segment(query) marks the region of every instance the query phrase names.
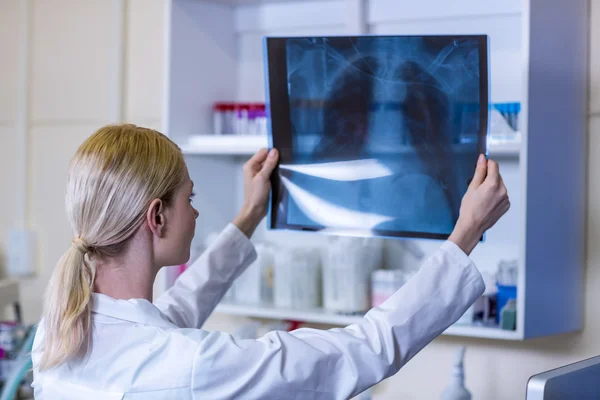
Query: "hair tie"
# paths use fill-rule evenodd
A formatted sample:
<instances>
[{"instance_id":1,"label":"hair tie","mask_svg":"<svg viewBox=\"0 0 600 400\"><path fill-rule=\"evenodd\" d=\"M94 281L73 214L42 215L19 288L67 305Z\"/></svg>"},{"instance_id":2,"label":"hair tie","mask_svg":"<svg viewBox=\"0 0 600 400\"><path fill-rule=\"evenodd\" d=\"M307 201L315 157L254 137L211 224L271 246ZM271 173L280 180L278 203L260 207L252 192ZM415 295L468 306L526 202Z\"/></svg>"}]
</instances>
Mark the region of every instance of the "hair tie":
<instances>
[{"instance_id":1,"label":"hair tie","mask_svg":"<svg viewBox=\"0 0 600 400\"><path fill-rule=\"evenodd\" d=\"M77 237L72 240L72 246L77 250L83 254L85 254L89 251L89 247L85 241L81 238Z\"/></svg>"}]
</instances>

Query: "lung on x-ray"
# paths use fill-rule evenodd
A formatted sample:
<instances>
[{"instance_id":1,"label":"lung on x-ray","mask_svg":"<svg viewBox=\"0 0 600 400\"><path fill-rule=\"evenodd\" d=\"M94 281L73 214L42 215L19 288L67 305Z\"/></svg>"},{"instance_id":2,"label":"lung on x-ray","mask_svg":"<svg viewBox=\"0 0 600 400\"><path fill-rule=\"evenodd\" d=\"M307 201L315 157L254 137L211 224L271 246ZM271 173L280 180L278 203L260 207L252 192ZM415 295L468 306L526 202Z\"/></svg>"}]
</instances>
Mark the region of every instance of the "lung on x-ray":
<instances>
[{"instance_id":1,"label":"lung on x-ray","mask_svg":"<svg viewBox=\"0 0 600 400\"><path fill-rule=\"evenodd\" d=\"M265 74L269 121L270 145L280 150L280 163L272 178L272 191L268 219L268 228L329 232L348 235L447 239L457 221L462 198L474 173L478 154L487 154L489 88L488 84L488 38L484 35L441 36L265 37Z\"/></svg>"}]
</instances>

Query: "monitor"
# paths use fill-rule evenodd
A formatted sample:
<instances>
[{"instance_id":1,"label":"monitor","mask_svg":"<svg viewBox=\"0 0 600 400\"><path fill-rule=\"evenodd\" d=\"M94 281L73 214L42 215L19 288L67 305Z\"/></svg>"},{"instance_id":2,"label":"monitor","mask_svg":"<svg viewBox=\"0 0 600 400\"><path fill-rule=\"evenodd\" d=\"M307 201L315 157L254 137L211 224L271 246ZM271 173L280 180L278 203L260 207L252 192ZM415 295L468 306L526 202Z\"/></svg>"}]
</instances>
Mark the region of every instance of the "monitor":
<instances>
[{"instance_id":1,"label":"monitor","mask_svg":"<svg viewBox=\"0 0 600 400\"><path fill-rule=\"evenodd\" d=\"M268 37L264 39L266 90L270 145L280 151L280 163L272 177L272 190L268 219L269 229L286 229L366 236L448 239L457 220L461 201L475 170L478 154L487 154L489 94L488 61L488 37L484 35L428 36Z\"/></svg>"},{"instance_id":2,"label":"monitor","mask_svg":"<svg viewBox=\"0 0 600 400\"><path fill-rule=\"evenodd\" d=\"M526 400L595 400L600 399L600 356L598 356L535 375L530 378L527 384Z\"/></svg>"}]
</instances>

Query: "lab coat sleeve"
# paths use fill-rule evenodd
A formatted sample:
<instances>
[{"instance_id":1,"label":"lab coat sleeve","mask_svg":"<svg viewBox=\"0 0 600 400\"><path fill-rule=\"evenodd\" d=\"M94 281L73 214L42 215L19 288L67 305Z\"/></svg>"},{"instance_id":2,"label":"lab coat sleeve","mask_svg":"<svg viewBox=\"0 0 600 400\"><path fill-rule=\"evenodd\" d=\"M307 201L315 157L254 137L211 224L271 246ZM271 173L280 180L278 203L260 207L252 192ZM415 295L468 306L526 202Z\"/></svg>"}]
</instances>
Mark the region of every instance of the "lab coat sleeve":
<instances>
[{"instance_id":1,"label":"lab coat sleeve","mask_svg":"<svg viewBox=\"0 0 600 400\"><path fill-rule=\"evenodd\" d=\"M255 249L249 239L233 224L229 224L218 237L191 266L176 281L172 287L156 300L155 304L171 322L181 328L200 328L230 287L232 283L257 257Z\"/></svg>"},{"instance_id":2,"label":"lab coat sleeve","mask_svg":"<svg viewBox=\"0 0 600 400\"><path fill-rule=\"evenodd\" d=\"M371 309L361 322L342 329L320 330L304 328L291 332L271 332L257 340L236 340L224 333L210 333L199 345L195 358L192 382L195 398L228 399L239 398L264 399L348 399L395 373L425 346L461 317L464 313L485 290L481 275L467 256L454 243L446 242L432 257L427 260L415 276L378 308Z\"/></svg>"}]
</instances>

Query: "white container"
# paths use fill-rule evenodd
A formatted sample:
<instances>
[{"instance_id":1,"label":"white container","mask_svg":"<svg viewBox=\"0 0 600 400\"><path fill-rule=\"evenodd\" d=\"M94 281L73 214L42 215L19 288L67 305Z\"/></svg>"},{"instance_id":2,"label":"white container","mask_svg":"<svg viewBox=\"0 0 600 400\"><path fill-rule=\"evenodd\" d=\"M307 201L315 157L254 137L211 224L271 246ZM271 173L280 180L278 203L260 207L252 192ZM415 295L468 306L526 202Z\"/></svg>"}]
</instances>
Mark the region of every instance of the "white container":
<instances>
[{"instance_id":1,"label":"white container","mask_svg":"<svg viewBox=\"0 0 600 400\"><path fill-rule=\"evenodd\" d=\"M256 244L257 259L242 273L235 282L234 296L236 303L257 305L260 304L269 304L273 302L273 280L274 254L273 250L269 245L263 244Z\"/></svg>"},{"instance_id":2,"label":"white container","mask_svg":"<svg viewBox=\"0 0 600 400\"><path fill-rule=\"evenodd\" d=\"M354 313L366 311L371 307L370 291L370 278L373 271L381 267L383 255L382 240L366 238L338 237L329 240L329 244L323 255L323 297L324 308L332 311L348 313Z\"/></svg>"},{"instance_id":3,"label":"white container","mask_svg":"<svg viewBox=\"0 0 600 400\"><path fill-rule=\"evenodd\" d=\"M313 249L307 248L283 248L276 251L275 257L274 280L274 302L276 307L301 309L314 308L321 306L321 275L319 253Z\"/></svg>"},{"instance_id":4,"label":"white container","mask_svg":"<svg viewBox=\"0 0 600 400\"><path fill-rule=\"evenodd\" d=\"M221 135L224 133L225 129L225 117L226 119L225 112L227 112L220 107L216 105L213 108L213 134L216 135Z\"/></svg>"},{"instance_id":5,"label":"white container","mask_svg":"<svg viewBox=\"0 0 600 400\"><path fill-rule=\"evenodd\" d=\"M371 307L377 307L387 300L392 295L406 283L406 274L401 270L384 270L380 269L373 272L371 278Z\"/></svg>"},{"instance_id":6,"label":"white container","mask_svg":"<svg viewBox=\"0 0 600 400\"><path fill-rule=\"evenodd\" d=\"M240 135L247 135L248 133L249 123L248 106L243 104L242 103L236 113L236 123L235 134Z\"/></svg>"}]
</instances>

